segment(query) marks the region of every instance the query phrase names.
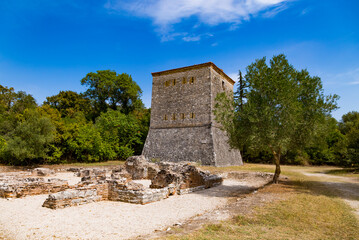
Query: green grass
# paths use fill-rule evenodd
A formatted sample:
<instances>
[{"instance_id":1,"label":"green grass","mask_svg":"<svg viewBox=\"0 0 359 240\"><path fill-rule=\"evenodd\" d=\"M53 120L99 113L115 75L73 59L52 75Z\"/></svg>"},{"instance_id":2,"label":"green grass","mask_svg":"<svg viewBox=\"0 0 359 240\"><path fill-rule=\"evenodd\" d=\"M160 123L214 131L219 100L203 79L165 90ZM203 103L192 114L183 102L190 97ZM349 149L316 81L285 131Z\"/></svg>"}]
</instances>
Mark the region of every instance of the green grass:
<instances>
[{"instance_id":1,"label":"green grass","mask_svg":"<svg viewBox=\"0 0 359 240\"><path fill-rule=\"evenodd\" d=\"M254 214L243 216L238 216L234 219L222 222L219 224L208 224L198 231L185 236L169 236L170 239L251 239L343 239L359 239L359 222L351 209L343 200L339 198L340 192L330 188L322 182L327 180L316 177L303 176L298 170L304 170L308 172L316 173L328 171L337 171L342 169L340 168L324 166L318 167L282 166L282 173L290 177L290 181L284 182L276 186L277 191L286 196L286 200L276 201L254 209ZM205 167L206 170L218 172L237 171L249 171L274 172L274 166L263 164L245 164L244 166L219 168ZM267 188L270 192L273 185Z\"/></svg>"}]
</instances>

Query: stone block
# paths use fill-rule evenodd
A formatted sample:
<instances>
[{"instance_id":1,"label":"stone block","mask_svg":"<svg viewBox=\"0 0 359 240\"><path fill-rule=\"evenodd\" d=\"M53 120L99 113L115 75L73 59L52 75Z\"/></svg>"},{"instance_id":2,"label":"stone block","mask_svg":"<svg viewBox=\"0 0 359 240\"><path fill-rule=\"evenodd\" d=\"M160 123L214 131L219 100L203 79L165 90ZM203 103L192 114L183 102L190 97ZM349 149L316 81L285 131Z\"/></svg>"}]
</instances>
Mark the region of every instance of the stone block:
<instances>
[{"instance_id":1,"label":"stone block","mask_svg":"<svg viewBox=\"0 0 359 240\"><path fill-rule=\"evenodd\" d=\"M120 166L119 168L115 169L112 170L111 174L111 178L114 179L118 179L123 178L132 179L132 175L128 172L127 171L125 167L126 166Z\"/></svg>"},{"instance_id":2,"label":"stone block","mask_svg":"<svg viewBox=\"0 0 359 240\"><path fill-rule=\"evenodd\" d=\"M181 175L170 170L162 170L158 172L158 173L151 181L150 189L151 188L162 188L167 187L171 184L175 185L173 186L178 186L181 182L182 181L182 177Z\"/></svg>"},{"instance_id":3,"label":"stone block","mask_svg":"<svg viewBox=\"0 0 359 240\"><path fill-rule=\"evenodd\" d=\"M55 173L54 172L54 171L48 168L36 168L32 170L32 173L38 176L48 176Z\"/></svg>"},{"instance_id":4,"label":"stone block","mask_svg":"<svg viewBox=\"0 0 359 240\"><path fill-rule=\"evenodd\" d=\"M79 189L73 190L68 190L60 192L54 194L50 194L43 204L42 206L45 207L53 209L63 208L68 207L75 206L102 200L102 197L97 194L97 190L95 189L85 189L81 190Z\"/></svg>"},{"instance_id":5,"label":"stone block","mask_svg":"<svg viewBox=\"0 0 359 240\"><path fill-rule=\"evenodd\" d=\"M132 156L127 159L125 163L125 165L127 172L133 177L131 178L135 180L140 179L146 179L148 176L148 164L149 164L143 155L139 155L141 156Z\"/></svg>"}]
</instances>

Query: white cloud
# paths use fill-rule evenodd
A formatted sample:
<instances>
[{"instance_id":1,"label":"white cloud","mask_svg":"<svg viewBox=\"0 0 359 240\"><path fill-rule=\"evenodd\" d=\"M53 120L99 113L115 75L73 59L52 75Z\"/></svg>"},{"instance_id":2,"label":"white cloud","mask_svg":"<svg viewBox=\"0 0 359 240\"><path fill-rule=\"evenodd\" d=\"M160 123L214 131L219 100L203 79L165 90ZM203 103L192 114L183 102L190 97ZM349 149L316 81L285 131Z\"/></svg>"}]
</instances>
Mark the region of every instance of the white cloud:
<instances>
[{"instance_id":1,"label":"white cloud","mask_svg":"<svg viewBox=\"0 0 359 240\"><path fill-rule=\"evenodd\" d=\"M187 42L199 41L201 38L200 36L195 36L189 37L191 36L185 36L187 37L183 37L182 39Z\"/></svg>"},{"instance_id":2,"label":"white cloud","mask_svg":"<svg viewBox=\"0 0 359 240\"><path fill-rule=\"evenodd\" d=\"M182 41L189 42L196 42L202 39L201 38L200 36L195 36L193 37L185 37L181 38L184 40Z\"/></svg>"},{"instance_id":3,"label":"white cloud","mask_svg":"<svg viewBox=\"0 0 359 240\"><path fill-rule=\"evenodd\" d=\"M278 14L279 13L287 9L288 7L287 5L283 4L281 5L280 5L276 7L271 10L264 13L263 16L263 17L267 18L271 18Z\"/></svg>"},{"instance_id":4,"label":"white cloud","mask_svg":"<svg viewBox=\"0 0 359 240\"><path fill-rule=\"evenodd\" d=\"M236 26L244 20L249 20L251 16L255 15L259 13L263 13L265 17L272 17L285 9L284 4L287 0L108 0L105 6L108 10L125 11L136 16L150 18L161 35L165 35L173 31L173 25L180 22L185 19L195 16L199 22L210 26L214 26L223 23L228 23ZM193 26L198 26L197 23Z\"/></svg>"},{"instance_id":5,"label":"white cloud","mask_svg":"<svg viewBox=\"0 0 359 240\"><path fill-rule=\"evenodd\" d=\"M334 84L355 85L359 85L359 67L348 71L335 74L328 75L326 78L328 79L330 84Z\"/></svg>"},{"instance_id":6,"label":"white cloud","mask_svg":"<svg viewBox=\"0 0 359 240\"><path fill-rule=\"evenodd\" d=\"M304 15L308 14L311 10L310 8L306 8L301 11L300 15Z\"/></svg>"}]
</instances>

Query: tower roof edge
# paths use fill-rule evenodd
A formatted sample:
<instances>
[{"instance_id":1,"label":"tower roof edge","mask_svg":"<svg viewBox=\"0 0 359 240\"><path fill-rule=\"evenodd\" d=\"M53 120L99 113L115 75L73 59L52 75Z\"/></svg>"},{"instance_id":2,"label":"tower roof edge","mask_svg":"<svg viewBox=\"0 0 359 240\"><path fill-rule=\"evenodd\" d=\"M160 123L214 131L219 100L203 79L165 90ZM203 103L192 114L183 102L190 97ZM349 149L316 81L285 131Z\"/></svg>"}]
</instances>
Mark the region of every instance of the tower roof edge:
<instances>
[{"instance_id":1,"label":"tower roof edge","mask_svg":"<svg viewBox=\"0 0 359 240\"><path fill-rule=\"evenodd\" d=\"M207 63L198 64L184 67L167 70L158 72L154 72L153 71L152 76L159 76L166 75L174 73L183 72L191 70L198 69L206 67L211 67L223 77L233 85L234 85L235 81L226 74L223 70L219 68L212 62L205 62Z\"/></svg>"}]
</instances>

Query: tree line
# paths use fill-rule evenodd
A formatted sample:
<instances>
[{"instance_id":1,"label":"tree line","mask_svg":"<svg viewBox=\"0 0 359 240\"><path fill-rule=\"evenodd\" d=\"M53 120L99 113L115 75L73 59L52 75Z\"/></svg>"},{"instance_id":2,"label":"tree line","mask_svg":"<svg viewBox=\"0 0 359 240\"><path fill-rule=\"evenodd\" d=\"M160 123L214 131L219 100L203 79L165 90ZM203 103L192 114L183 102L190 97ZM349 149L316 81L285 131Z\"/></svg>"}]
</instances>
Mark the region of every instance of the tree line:
<instances>
[{"instance_id":1,"label":"tree line","mask_svg":"<svg viewBox=\"0 0 359 240\"><path fill-rule=\"evenodd\" d=\"M148 130L150 118L150 109L146 109L141 99L142 91L135 81L126 73L118 74L114 71L106 70L88 73L80 83L88 88L83 94L71 91L61 91L56 95L47 97L45 102L39 107L31 95L21 91L16 92L12 87L0 86L0 163L10 165L26 165L46 163L50 164L74 162L93 162L111 160L123 160L132 155L141 153Z\"/></svg>"}]
</instances>

